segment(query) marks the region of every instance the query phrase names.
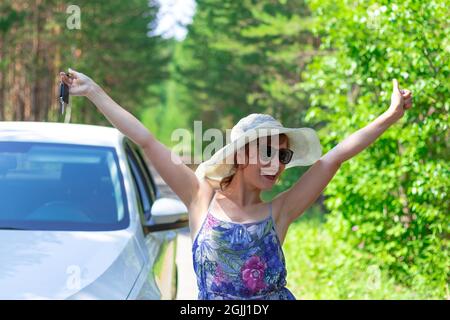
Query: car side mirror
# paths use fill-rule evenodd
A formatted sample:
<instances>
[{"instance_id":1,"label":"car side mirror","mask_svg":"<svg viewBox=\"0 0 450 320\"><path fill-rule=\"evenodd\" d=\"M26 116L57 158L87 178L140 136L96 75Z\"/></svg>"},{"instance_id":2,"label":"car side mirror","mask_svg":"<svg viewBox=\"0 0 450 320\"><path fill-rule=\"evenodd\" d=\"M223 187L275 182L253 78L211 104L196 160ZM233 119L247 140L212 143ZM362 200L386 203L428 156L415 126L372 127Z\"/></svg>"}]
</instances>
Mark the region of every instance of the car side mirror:
<instances>
[{"instance_id":1,"label":"car side mirror","mask_svg":"<svg viewBox=\"0 0 450 320\"><path fill-rule=\"evenodd\" d=\"M145 222L144 225L149 231L158 231L175 229L185 227L188 225L188 210L184 203L177 199L169 198L158 198L153 204L151 208L151 214L150 219Z\"/></svg>"}]
</instances>

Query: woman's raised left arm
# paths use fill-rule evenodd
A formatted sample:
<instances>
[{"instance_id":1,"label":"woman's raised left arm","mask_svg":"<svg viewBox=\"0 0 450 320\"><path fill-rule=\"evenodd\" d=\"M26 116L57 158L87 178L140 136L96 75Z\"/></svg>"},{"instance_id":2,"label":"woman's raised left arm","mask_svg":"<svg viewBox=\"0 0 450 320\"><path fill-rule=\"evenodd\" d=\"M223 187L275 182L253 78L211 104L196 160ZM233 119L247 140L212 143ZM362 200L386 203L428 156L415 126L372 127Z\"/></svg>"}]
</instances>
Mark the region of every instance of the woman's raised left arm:
<instances>
[{"instance_id":1,"label":"woman's raised left arm","mask_svg":"<svg viewBox=\"0 0 450 320\"><path fill-rule=\"evenodd\" d=\"M348 137L323 156L322 159L324 159L328 162L332 162L340 164L356 155L373 143L379 136L404 115L405 110L410 108L412 105L412 98L411 91L407 90L399 90L398 83L394 78L393 83L393 92L391 98L391 103L390 108L368 125L360 129Z\"/></svg>"},{"instance_id":2,"label":"woman's raised left arm","mask_svg":"<svg viewBox=\"0 0 450 320\"><path fill-rule=\"evenodd\" d=\"M394 78L393 83L393 92L391 98L391 103L390 108L368 125L360 129L349 136L324 155L305 172L302 176L291 188L277 196L274 200L280 202L280 216L285 220L285 224L289 224L297 218L316 201L320 194L336 173L342 163L356 155L375 141L379 136L404 115L404 111L412 107L412 98L411 91L407 90L399 90L398 83Z\"/></svg>"}]
</instances>

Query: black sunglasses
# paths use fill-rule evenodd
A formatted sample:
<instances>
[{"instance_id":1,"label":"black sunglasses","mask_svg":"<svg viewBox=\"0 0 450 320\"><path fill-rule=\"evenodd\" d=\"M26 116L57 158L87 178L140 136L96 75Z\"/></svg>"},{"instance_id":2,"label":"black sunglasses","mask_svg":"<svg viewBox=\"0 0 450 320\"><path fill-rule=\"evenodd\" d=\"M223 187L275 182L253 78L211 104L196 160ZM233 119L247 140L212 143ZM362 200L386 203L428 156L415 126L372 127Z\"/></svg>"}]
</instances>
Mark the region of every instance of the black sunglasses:
<instances>
[{"instance_id":1,"label":"black sunglasses","mask_svg":"<svg viewBox=\"0 0 450 320\"><path fill-rule=\"evenodd\" d=\"M278 150L278 152L279 162L283 164L288 164L291 160L294 153L293 151L287 148L285 148L277 149L271 146L265 145L259 145L259 151L260 159L265 162L266 162L270 161L276 154Z\"/></svg>"}]
</instances>

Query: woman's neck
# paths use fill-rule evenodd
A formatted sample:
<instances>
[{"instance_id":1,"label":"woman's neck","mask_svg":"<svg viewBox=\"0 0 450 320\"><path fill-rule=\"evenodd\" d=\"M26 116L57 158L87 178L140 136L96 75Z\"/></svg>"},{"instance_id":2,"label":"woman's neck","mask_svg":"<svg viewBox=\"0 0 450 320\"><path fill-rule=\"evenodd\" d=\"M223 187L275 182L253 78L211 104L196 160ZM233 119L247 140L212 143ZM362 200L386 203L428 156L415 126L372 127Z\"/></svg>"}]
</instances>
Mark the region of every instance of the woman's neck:
<instances>
[{"instance_id":1,"label":"woman's neck","mask_svg":"<svg viewBox=\"0 0 450 320\"><path fill-rule=\"evenodd\" d=\"M228 198L241 207L244 207L256 204L261 203L260 194L261 190L245 183L242 176L242 172L238 171L233 178L230 184L222 191L220 193Z\"/></svg>"}]
</instances>

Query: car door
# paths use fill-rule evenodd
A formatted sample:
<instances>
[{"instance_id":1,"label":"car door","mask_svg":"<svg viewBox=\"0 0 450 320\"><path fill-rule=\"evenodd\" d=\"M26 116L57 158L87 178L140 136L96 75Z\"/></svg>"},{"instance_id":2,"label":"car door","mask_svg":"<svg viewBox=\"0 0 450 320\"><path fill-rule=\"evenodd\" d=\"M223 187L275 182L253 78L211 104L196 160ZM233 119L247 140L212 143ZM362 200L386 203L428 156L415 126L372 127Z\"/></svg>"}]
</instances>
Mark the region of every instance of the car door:
<instances>
[{"instance_id":1,"label":"car door","mask_svg":"<svg viewBox=\"0 0 450 320\"><path fill-rule=\"evenodd\" d=\"M173 299L176 295L176 278L177 278L175 261L176 257L176 231L165 231L151 232L148 228L144 226L144 223L151 218L151 208L158 195L158 191L146 162L139 147L130 141L128 141L125 146L128 163L132 173L134 185L136 189L138 197L139 216L140 218L142 231L144 235L144 239L142 245L147 261L150 265L147 286L156 284L160 293L162 299Z\"/></svg>"}]
</instances>

